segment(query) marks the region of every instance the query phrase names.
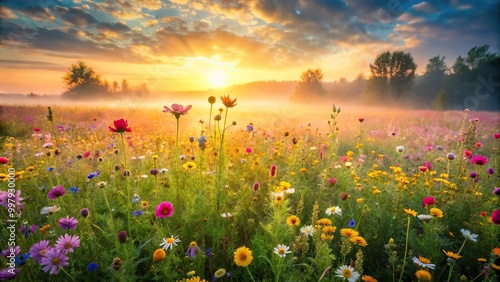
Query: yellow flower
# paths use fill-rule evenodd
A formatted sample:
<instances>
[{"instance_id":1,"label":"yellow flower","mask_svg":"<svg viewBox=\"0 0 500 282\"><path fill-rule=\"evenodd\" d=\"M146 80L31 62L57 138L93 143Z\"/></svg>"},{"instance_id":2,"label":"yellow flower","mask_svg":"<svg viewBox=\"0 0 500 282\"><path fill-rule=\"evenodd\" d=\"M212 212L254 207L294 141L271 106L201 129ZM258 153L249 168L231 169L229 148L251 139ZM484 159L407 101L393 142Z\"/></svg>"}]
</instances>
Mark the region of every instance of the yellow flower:
<instances>
[{"instance_id":1,"label":"yellow flower","mask_svg":"<svg viewBox=\"0 0 500 282\"><path fill-rule=\"evenodd\" d=\"M374 195L379 194L382 192L378 189L376 189L372 191L372 194L376 194Z\"/></svg>"},{"instance_id":2,"label":"yellow flower","mask_svg":"<svg viewBox=\"0 0 500 282\"><path fill-rule=\"evenodd\" d=\"M291 226L299 226L300 224L300 220L297 216L293 215L289 216L286 220L286 223Z\"/></svg>"},{"instance_id":3,"label":"yellow flower","mask_svg":"<svg viewBox=\"0 0 500 282\"><path fill-rule=\"evenodd\" d=\"M248 248L244 246L240 247L234 252L234 261L236 265L242 267L246 267L251 264L252 260L253 260L252 251Z\"/></svg>"},{"instance_id":4,"label":"yellow flower","mask_svg":"<svg viewBox=\"0 0 500 282\"><path fill-rule=\"evenodd\" d=\"M291 184L287 182L283 181L280 182L280 187L284 190L291 188Z\"/></svg>"},{"instance_id":5,"label":"yellow flower","mask_svg":"<svg viewBox=\"0 0 500 282\"><path fill-rule=\"evenodd\" d=\"M322 232L320 237L322 241L330 241L334 239L334 235L330 235L323 233Z\"/></svg>"},{"instance_id":6,"label":"yellow flower","mask_svg":"<svg viewBox=\"0 0 500 282\"><path fill-rule=\"evenodd\" d=\"M426 270L420 270L416 271L415 275L419 281L432 281L432 277L430 273Z\"/></svg>"},{"instance_id":7,"label":"yellow flower","mask_svg":"<svg viewBox=\"0 0 500 282\"><path fill-rule=\"evenodd\" d=\"M183 166L184 169L192 169L196 168L196 163L192 162L186 162Z\"/></svg>"},{"instance_id":8,"label":"yellow flower","mask_svg":"<svg viewBox=\"0 0 500 282\"><path fill-rule=\"evenodd\" d=\"M478 260L477 258L478 262L485 263L487 262L487 259L485 258L478 258Z\"/></svg>"},{"instance_id":9,"label":"yellow flower","mask_svg":"<svg viewBox=\"0 0 500 282\"><path fill-rule=\"evenodd\" d=\"M355 244L359 245L363 247L366 247L367 246L367 242L366 241L363 237L359 236L353 236L355 237L350 237L350 241Z\"/></svg>"},{"instance_id":10,"label":"yellow flower","mask_svg":"<svg viewBox=\"0 0 500 282\"><path fill-rule=\"evenodd\" d=\"M356 231L356 230L348 228L343 228L340 230L340 234L343 236L352 238L358 236L359 236L359 232Z\"/></svg>"},{"instance_id":11,"label":"yellow flower","mask_svg":"<svg viewBox=\"0 0 500 282\"><path fill-rule=\"evenodd\" d=\"M452 251L447 251L443 250L443 251L448 257L453 259L456 260L457 260L462 257L461 255L451 252Z\"/></svg>"},{"instance_id":12,"label":"yellow flower","mask_svg":"<svg viewBox=\"0 0 500 282\"><path fill-rule=\"evenodd\" d=\"M367 275L363 275L361 279L362 281L367 282L377 282L379 281L371 276Z\"/></svg>"},{"instance_id":13,"label":"yellow flower","mask_svg":"<svg viewBox=\"0 0 500 282\"><path fill-rule=\"evenodd\" d=\"M322 228L322 232L325 233L334 233L336 231L337 227L333 226L325 226Z\"/></svg>"},{"instance_id":14,"label":"yellow flower","mask_svg":"<svg viewBox=\"0 0 500 282\"><path fill-rule=\"evenodd\" d=\"M404 209L404 210L407 214L415 217L417 214L417 212L411 209Z\"/></svg>"},{"instance_id":15,"label":"yellow flower","mask_svg":"<svg viewBox=\"0 0 500 282\"><path fill-rule=\"evenodd\" d=\"M28 166L28 168L27 166L25 170L27 171L31 171L30 172L36 169L35 168L34 166Z\"/></svg>"},{"instance_id":16,"label":"yellow flower","mask_svg":"<svg viewBox=\"0 0 500 282\"><path fill-rule=\"evenodd\" d=\"M357 198L356 201L357 203L361 203L365 200L362 198Z\"/></svg>"},{"instance_id":17,"label":"yellow flower","mask_svg":"<svg viewBox=\"0 0 500 282\"><path fill-rule=\"evenodd\" d=\"M195 277L187 278L186 277L185 282L206 282L206 280L204 279L200 280L202 279L198 276L193 276Z\"/></svg>"},{"instance_id":18,"label":"yellow flower","mask_svg":"<svg viewBox=\"0 0 500 282\"><path fill-rule=\"evenodd\" d=\"M301 169L300 167L300 172L304 173L308 170L306 168L302 167Z\"/></svg>"},{"instance_id":19,"label":"yellow flower","mask_svg":"<svg viewBox=\"0 0 500 282\"><path fill-rule=\"evenodd\" d=\"M316 224L321 225L328 226L332 224L331 220L327 218L320 218L322 219L318 219L316 222Z\"/></svg>"},{"instance_id":20,"label":"yellow flower","mask_svg":"<svg viewBox=\"0 0 500 282\"><path fill-rule=\"evenodd\" d=\"M155 262L158 262L164 259L165 259L166 255L165 251L161 248L160 248L156 250L153 255L153 258Z\"/></svg>"},{"instance_id":21,"label":"yellow flower","mask_svg":"<svg viewBox=\"0 0 500 282\"><path fill-rule=\"evenodd\" d=\"M140 205L141 203L141 208L146 209L147 209L149 205L148 201L141 201Z\"/></svg>"},{"instance_id":22,"label":"yellow flower","mask_svg":"<svg viewBox=\"0 0 500 282\"><path fill-rule=\"evenodd\" d=\"M187 272L187 276L191 277L192 276L196 273L195 272L194 270Z\"/></svg>"},{"instance_id":23,"label":"yellow flower","mask_svg":"<svg viewBox=\"0 0 500 282\"><path fill-rule=\"evenodd\" d=\"M490 267L496 270L500 270L500 266L499 266L494 263L493 263L489 266L492 266Z\"/></svg>"},{"instance_id":24,"label":"yellow flower","mask_svg":"<svg viewBox=\"0 0 500 282\"><path fill-rule=\"evenodd\" d=\"M434 216L434 217L441 218L443 217L443 213L442 210L441 210L437 208L431 208L430 210L430 214Z\"/></svg>"}]
</instances>

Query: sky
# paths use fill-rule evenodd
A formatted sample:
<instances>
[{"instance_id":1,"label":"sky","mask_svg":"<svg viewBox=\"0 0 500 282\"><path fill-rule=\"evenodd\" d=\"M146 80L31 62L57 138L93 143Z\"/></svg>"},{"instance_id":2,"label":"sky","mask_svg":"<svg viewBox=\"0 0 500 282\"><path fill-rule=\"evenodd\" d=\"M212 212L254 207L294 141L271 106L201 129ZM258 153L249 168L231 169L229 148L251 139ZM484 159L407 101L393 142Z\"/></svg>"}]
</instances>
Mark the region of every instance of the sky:
<instances>
[{"instance_id":1,"label":"sky","mask_svg":"<svg viewBox=\"0 0 500 282\"><path fill-rule=\"evenodd\" d=\"M369 66L380 52L400 50L411 53L418 66L417 73L422 74L429 59L438 55L445 56L449 68L460 54L464 56L471 47L488 44L492 52L499 52L500 1L484 0L415 1L381 0L173 0L0 0L0 93L61 94L66 88L61 78L72 64L83 61L109 82L127 80L129 85L147 84L152 93L175 91L203 90L256 81L270 81L299 80L302 72L308 69L321 68L326 82L344 78L351 80L361 73L369 77Z\"/></svg>"}]
</instances>

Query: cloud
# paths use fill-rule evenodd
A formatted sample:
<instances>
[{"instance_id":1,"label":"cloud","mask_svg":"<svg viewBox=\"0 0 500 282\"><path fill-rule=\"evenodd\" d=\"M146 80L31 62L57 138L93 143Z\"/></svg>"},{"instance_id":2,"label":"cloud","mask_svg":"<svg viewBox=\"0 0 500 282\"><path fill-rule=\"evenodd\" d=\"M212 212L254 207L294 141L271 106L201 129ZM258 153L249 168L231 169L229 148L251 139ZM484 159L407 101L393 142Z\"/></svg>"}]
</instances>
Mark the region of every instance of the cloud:
<instances>
[{"instance_id":1,"label":"cloud","mask_svg":"<svg viewBox=\"0 0 500 282\"><path fill-rule=\"evenodd\" d=\"M17 18L17 17L14 12L10 9L9 8L0 6L0 18L5 19L12 19Z\"/></svg>"},{"instance_id":2,"label":"cloud","mask_svg":"<svg viewBox=\"0 0 500 282\"><path fill-rule=\"evenodd\" d=\"M0 64L4 67L2 68L15 69L29 69L31 70L36 69L56 71L65 71L68 69L67 68L59 64L55 63L39 61L35 61L15 60L6 60L0 59Z\"/></svg>"},{"instance_id":3,"label":"cloud","mask_svg":"<svg viewBox=\"0 0 500 282\"><path fill-rule=\"evenodd\" d=\"M98 22L90 13L79 8L69 8L60 6L55 6L54 11L67 23L74 25L78 27L84 27L88 25L98 23Z\"/></svg>"}]
</instances>

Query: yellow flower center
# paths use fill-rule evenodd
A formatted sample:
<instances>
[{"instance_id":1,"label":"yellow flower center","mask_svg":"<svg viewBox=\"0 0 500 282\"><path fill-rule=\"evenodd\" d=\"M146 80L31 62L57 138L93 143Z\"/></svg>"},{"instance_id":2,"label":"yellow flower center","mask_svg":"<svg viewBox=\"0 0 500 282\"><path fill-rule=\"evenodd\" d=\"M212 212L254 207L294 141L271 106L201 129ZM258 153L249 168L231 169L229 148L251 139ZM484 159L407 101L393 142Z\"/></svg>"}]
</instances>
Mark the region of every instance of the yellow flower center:
<instances>
[{"instance_id":1,"label":"yellow flower center","mask_svg":"<svg viewBox=\"0 0 500 282\"><path fill-rule=\"evenodd\" d=\"M281 255L285 254L285 250L283 248L279 248L278 251L279 254Z\"/></svg>"},{"instance_id":2,"label":"yellow flower center","mask_svg":"<svg viewBox=\"0 0 500 282\"><path fill-rule=\"evenodd\" d=\"M174 242L174 238L169 238L165 241L169 244L175 243Z\"/></svg>"},{"instance_id":3,"label":"yellow flower center","mask_svg":"<svg viewBox=\"0 0 500 282\"><path fill-rule=\"evenodd\" d=\"M51 262L52 265L58 265L60 261L61 260L57 257L56 257L52 259Z\"/></svg>"},{"instance_id":4,"label":"yellow flower center","mask_svg":"<svg viewBox=\"0 0 500 282\"><path fill-rule=\"evenodd\" d=\"M342 276L345 278L350 278L352 277L352 273L350 269L346 268L342 270Z\"/></svg>"}]
</instances>

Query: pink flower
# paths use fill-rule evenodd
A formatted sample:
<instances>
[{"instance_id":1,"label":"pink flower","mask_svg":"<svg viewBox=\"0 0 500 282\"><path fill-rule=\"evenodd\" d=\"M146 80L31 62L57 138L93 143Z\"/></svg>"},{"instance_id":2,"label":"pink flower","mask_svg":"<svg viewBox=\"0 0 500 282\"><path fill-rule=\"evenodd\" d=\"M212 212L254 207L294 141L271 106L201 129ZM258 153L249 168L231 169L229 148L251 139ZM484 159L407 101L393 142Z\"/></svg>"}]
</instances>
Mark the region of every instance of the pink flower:
<instances>
[{"instance_id":1,"label":"pink flower","mask_svg":"<svg viewBox=\"0 0 500 282\"><path fill-rule=\"evenodd\" d=\"M472 157L470 161L473 164L480 165L484 165L488 163L488 159L484 156L478 155L476 155Z\"/></svg>"},{"instance_id":2,"label":"pink flower","mask_svg":"<svg viewBox=\"0 0 500 282\"><path fill-rule=\"evenodd\" d=\"M435 204L435 200L433 196L428 196L422 199L422 207L424 208L428 206L429 205Z\"/></svg>"},{"instance_id":3,"label":"pink flower","mask_svg":"<svg viewBox=\"0 0 500 282\"><path fill-rule=\"evenodd\" d=\"M171 217L174 211L174 209L171 203L169 202L162 202L156 207L155 212L156 217L160 218Z\"/></svg>"},{"instance_id":4,"label":"pink flower","mask_svg":"<svg viewBox=\"0 0 500 282\"><path fill-rule=\"evenodd\" d=\"M463 153L464 158L466 158L470 159L472 156L472 152L469 150L464 150Z\"/></svg>"},{"instance_id":5,"label":"pink flower","mask_svg":"<svg viewBox=\"0 0 500 282\"><path fill-rule=\"evenodd\" d=\"M54 246L55 249L59 249L65 253L71 252L70 253L74 252L74 248L76 248L80 246L80 239L78 235L72 235L64 234L66 235L61 235L56 242Z\"/></svg>"},{"instance_id":6,"label":"pink flower","mask_svg":"<svg viewBox=\"0 0 500 282\"><path fill-rule=\"evenodd\" d=\"M494 138L496 139L500 139L500 133L496 133L495 135L494 133Z\"/></svg>"},{"instance_id":7,"label":"pink flower","mask_svg":"<svg viewBox=\"0 0 500 282\"><path fill-rule=\"evenodd\" d=\"M250 154L252 152L252 148L248 147L247 149L246 147L246 152Z\"/></svg>"},{"instance_id":8,"label":"pink flower","mask_svg":"<svg viewBox=\"0 0 500 282\"><path fill-rule=\"evenodd\" d=\"M184 115L189 113L187 112L191 109L192 105L188 105L185 107L179 104L174 103L174 104L171 105L171 110L168 106L164 106L165 110L163 110L163 112L167 113L171 113L177 118L175 119L179 119L181 115Z\"/></svg>"},{"instance_id":9,"label":"pink flower","mask_svg":"<svg viewBox=\"0 0 500 282\"><path fill-rule=\"evenodd\" d=\"M0 157L0 164L7 164L9 161L9 159L4 157Z\"/></svg>"},{"instance_id":10,"label":"pink flower","mask_svg":"<svg viewBox=\"0 0 500 282\"><path fill-rule=\"evenodd\" d=\"M64 195L65 194L65 190L63 186L61 185L60 185L53 188L48 192L47 197L50 199L55 199Z\"/></svg>"},{"instance_id":11,"label":"pink flower","mask_svg":"<svg viewBox=\"0 0 500 282\"><path fill-rule=\"evenodd\" d=\"M115 128L111 127L107 127L111 130L110 131L118 133L131 132L131 128L129 127L128 126L128 122L122 118L118 120L113 121L115 122L114 123Z\"/></svg>"},{"instance_id":12,"label":"pink flower","mask_svg":"<svg viewBox=\"0 0 500 282\"><path fill-rule=\"evenodd\" d=\"M496 209L498 210L493 211L490 217L490 221L495 224L500 225L500 209Z\"/></svg>"},{"instance_id":13,"label":"pink flower","mask_svg":"<svg viewBox=\"0 0 500 282\"><path fill-rule=\"evenodd\" d=\"M273 164L270 169L270 175L271 177L275 177L276 175L277 168L275 164Z\"/></svg>"},{"instance_id":14,"label":"pink flower","mask_svg":"<svg viewBox=\"0 0 500 282\"><path fill-rule=\"evenodd\" d=\"M31 247L29 251L30 257L33 261L40 263L42 258L45 257L46 252L50 250L51 248L49 245L49 241L47 240L41 240L41 241L35 244Z\"/></svg>"},{"instance_id":15,"label":"pink flower","mask_svg":"<svg viewBox=\"0 0 500 282\"><path fill-rule=\"evenodd\" d=\"M68 263L69 258L66 256L64 251L54 248L52 248L46 252L44 257L42 257L40 263L43 267L43 271L47 273L50 269L50 275L54 275L58 274L60 268L69 264Z\"/></svg>"},{"instance_id":16,"label":"pink flower","mask_svg":"<svg viewBox=\"0 0 500 282\"><path fill-rule=\"evenodd\" d=\"M338 181L334 178L332 177L327 180L329 181L327 181L329 186L334 186L337 182Z\"/></svg>"}]
</instances>

